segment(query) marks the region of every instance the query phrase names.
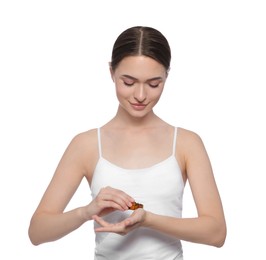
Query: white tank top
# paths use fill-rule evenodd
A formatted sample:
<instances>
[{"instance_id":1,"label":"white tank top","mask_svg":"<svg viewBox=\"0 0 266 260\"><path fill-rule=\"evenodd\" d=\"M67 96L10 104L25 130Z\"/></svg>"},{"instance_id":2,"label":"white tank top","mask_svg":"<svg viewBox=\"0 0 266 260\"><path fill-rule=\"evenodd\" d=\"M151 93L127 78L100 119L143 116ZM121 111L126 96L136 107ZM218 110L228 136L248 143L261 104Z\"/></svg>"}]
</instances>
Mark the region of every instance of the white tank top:
<instances>
[{"instance_id":1,"label":"white tank top","mask_svg":"<svg viewBox=\"0 0 266 260\"><path fill-rule=\"evenodd\" d=\"M184 187L181 171L175 156L177 128L175 128L172 155L166 159L150 167L139 169L125 169L114 164L103 158L102 154L100 128L98 128L99 159L94 172L91 186L92 198L95 198L101 188L108 186L124 191L135 199L135 201L144 205L144 209L153 213L168 216L182 218L182 202ZM180 240L174 238L154 230L142 227L140 227L123 236L117 234L96 232L95 237L96 246L95 247L95 260L147 260L183 260L182 246ZM115 223L119 222L129 216L133 212L129 210L124 212L116 211L103 217L106 221ZM94 222L95 228L98 224Z\"/></svg>"}]
</instances>

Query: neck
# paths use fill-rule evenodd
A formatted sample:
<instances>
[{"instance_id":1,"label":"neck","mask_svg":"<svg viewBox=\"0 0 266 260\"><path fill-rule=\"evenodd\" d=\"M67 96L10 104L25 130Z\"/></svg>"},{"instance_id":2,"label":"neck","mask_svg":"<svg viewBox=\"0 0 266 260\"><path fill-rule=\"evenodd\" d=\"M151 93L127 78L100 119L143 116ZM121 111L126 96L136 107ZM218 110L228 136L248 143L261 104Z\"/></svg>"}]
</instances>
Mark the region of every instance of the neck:
<instances>
[{"instance_id":1,"label":"neck","mask_svg":"<svg viewBox=\"0 0 266 260\"><path fill-rule=\"evenodd\" d=\"M157 125L157 124L162 122L162 120L156 115L155 115L153 111L150 111L149 113L142 117L139 117L133 116L127 113L120 105L115 116L112 120L111 120L114 125L125 128L145 128Z\"/></svg>"}]
</instances>

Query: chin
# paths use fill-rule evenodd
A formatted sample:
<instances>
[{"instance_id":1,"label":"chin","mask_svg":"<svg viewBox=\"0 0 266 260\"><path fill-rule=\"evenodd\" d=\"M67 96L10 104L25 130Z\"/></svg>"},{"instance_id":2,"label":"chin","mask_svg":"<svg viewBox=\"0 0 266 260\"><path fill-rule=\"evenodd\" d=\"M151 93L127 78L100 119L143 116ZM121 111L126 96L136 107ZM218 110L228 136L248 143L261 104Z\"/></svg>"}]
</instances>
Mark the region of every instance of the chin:
<instances>
[{"instance_id":1,"label":"chin","mask_svg":"<svg viewBox=\"0 0 266 260\"><path fill-rule=\"evenodd\" d=\"M139 118L143 118L147 116L147 115L151 113L151 111L130 111L129 113L132 117Z\"/></svg>"}]
</instances>

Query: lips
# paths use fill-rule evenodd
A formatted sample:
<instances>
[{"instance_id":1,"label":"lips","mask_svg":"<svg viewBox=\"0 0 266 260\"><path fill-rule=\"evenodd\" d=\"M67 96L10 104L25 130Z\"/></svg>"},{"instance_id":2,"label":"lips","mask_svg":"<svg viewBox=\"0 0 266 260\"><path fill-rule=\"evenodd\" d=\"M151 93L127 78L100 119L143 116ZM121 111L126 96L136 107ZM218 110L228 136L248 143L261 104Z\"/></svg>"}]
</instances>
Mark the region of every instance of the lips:
<instances>
[{"instance_id":1,"label":"lips","mask_svg":"<svg viewBox=\"0 0 266 260\"><path fill-rule=\"evenodd\" d=\"M130 103L134 110L141 110L146 109L144 108L148 105L147 104L137 103Z\"/></svg>"}]
</instances>

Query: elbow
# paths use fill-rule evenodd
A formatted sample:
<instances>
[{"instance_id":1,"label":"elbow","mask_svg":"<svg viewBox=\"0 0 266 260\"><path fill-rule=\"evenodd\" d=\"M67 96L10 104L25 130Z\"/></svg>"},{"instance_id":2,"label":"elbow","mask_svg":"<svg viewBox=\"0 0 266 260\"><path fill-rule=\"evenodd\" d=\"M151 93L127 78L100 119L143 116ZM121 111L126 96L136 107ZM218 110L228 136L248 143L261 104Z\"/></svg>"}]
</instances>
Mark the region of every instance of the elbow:
<instances>
[{"instance_id":1,"label":"elbow","mask_svg":"<svg viewBox=\"0 0 266 260\"><path fill-rule=\"evenodd\" d=\"M210 241L210 245L214 246L215 247L220 248L224 245L226 238L227 233L226 226L224 223L223 225L219 225L219 226L213 233L212 240Z\"/></svg>"},{"instance_id":2,"label":"elbow","mask_svg":"<svg viewBox=\"0 0 266 260\"><path fill-rule=\"evenodd\" d=\"M29 238L32 245L37 246L41 243L38 243L29 233Z\"/></svg>"},{"instance_id":3,"label":"elbow","mask_svg":"<svg viewBox=\"0 0 266 260\"><path fill-rule=\"evenodd\" d=\"M32 245L36 246L42 243L38 242L38 241L33 234L32 229L30 226L28 230L28 234L31 244L32 242Z\"/></svg>"},{"instance_id":4,"label":"elbow","mask_svg":"<svg viewBox=\"0 0 266 260\"><path fill-rule=\"evenodd\" d=\"M37 246L41 244L36 242L38 241L35 241L31 239L30 240L32 244L32 245Z\"/></svg>"},{"instance_id":5,"label":"elbow","mask_svg":"<svg viewBox=\"0 0 266 260\"><path fill-rule=\"evenodd\" d=\"M38 226L35 220L32 218L30 222L30 224L28 228L28 235L29 239L32 244L32 245L37 246L43 243L43 242L40 238L39 234L43 233L38 229Z\"/></svg>"},{"instance_id":6,"label":"elbow","mask_svg":"<svg viewBox=\"0 0 266 260\"><path fill-rule=\"evenodd\" d=\"M220 248L224 245L225 241L225 237L222 237L218 239L212 243L212 246L219 248Z\"/></svg>"},{"instance_id":7,"label":"elbow","mask_svg":"<svg viewBox=\"0 0 266 260\"><path fill-rule=\"evenodd\" d=\"M226 228L224 228L220 235L218 240L215 246L219 248L220 248L224 245L226 238Z\"/></svg>"},{"instance_id":8,"label":"elbow","mask_svg":"<svg viewBox=\"0 0 266 260\"><path fill-rule=\"evenodd\" d=\"M200 243L215 247L220 248L224 245L226 238L227 232L226 223L224 219L219 219L212 217L205 217L207 218L203 218L207 221L205 223L206 225L204 229L205 230L201 235Z\"/></svg>"}]
</instances>

